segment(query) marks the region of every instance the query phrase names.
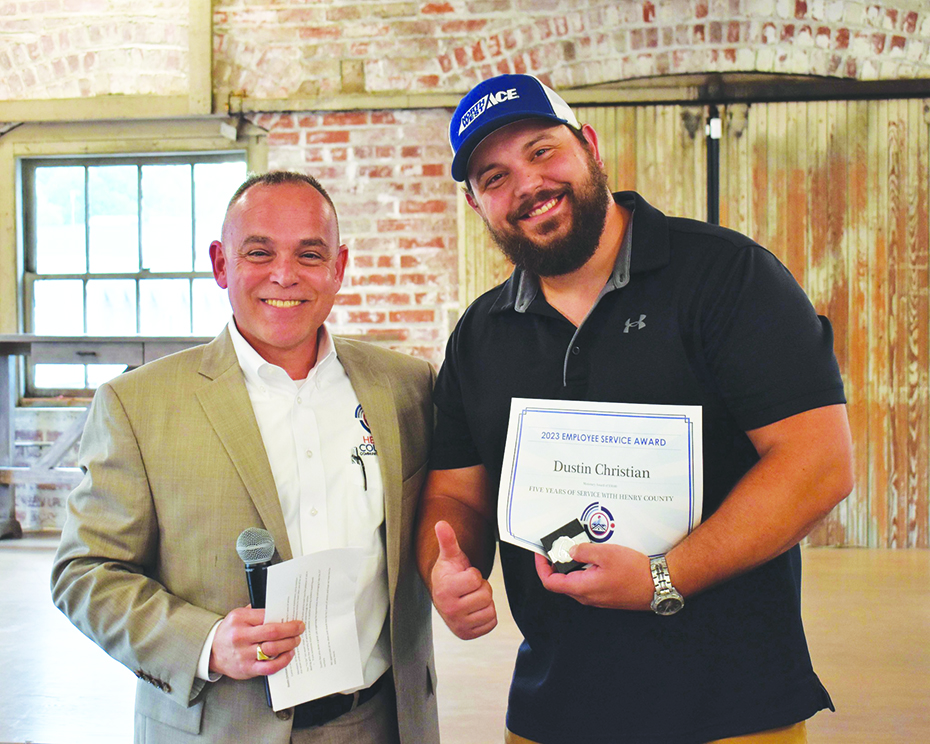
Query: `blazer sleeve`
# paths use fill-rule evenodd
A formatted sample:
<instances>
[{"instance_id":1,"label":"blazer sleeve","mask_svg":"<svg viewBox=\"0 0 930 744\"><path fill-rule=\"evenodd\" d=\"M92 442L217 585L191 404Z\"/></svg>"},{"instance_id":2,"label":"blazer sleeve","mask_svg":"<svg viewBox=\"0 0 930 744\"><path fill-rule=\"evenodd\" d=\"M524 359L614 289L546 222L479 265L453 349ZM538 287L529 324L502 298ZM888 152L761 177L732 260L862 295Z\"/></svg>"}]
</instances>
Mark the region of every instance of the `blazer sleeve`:
<instances>
[{"instance_id":1,"label":"blazer sleeve","mask_svg":"<svg viewBox=\"0 0 930 744\"><path fill-rule=\"evenodd\" d=\"M118 661L185 707L197 696L205 682L196 678L197 660L211 628L221 616L175 597L153 578L158 572L159 534L157 516L140 449L124 405L110 385L102 385L96 393L81 444L79 461L86 475L69 497L67 518L51 575L52 598L57 607L87 636Z\"/></svg>"}]
</instances>

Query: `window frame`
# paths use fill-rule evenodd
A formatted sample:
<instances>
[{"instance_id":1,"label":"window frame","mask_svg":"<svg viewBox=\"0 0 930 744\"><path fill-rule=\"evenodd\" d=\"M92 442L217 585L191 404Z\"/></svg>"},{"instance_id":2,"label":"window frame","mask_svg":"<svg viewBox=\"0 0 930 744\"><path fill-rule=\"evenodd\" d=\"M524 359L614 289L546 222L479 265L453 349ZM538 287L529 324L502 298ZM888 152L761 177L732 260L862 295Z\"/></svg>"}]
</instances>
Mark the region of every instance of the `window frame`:
<instances>
[{"instance_id":1,"label":"window frame","mask_svg":"<svg viewBox=\"0 0 930 744\"><path fill-rule=\"evenodd\" d=\"M267 131L244 120L211 117L198 119L24 124L0 133L0 334L23 334L32 320L26 304L30 299L35 275L27 282L27 266L35 266L33 253L27 256L27 216L24 212L24 163L52 159L58 164L90 158L103 162L108 159L125 163L125 156L140 158L187 158L197 155L245 155L247 173L267 172ZM41 398L70 397L83 398L93 394L91 390L36 390L32 385L34 363L22 358L17 369L17 387L19 395L28 394ZM183 273L183 278L213 275L194 271ZM116 274L105 274L106 278L121 278ZM97 275L82 274L84 280Z\"/></svg>"}]
</instances>

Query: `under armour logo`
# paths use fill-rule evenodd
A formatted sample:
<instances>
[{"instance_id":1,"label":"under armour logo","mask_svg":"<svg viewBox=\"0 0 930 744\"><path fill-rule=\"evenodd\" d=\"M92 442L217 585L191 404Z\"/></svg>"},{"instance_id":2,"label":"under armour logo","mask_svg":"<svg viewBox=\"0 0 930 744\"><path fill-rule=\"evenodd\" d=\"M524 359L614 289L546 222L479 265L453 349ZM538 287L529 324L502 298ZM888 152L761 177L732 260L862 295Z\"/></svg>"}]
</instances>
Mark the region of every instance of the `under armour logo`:
<instances>
[{"instance_id":1,"label":"under armour logo","mask_svg":"<svg viewBox=\"0 0 930 744\"><path fill-rule=\"evenodd\" d=\"M630 319L625 321L625 326L624 333L629 333L630 328L635 327L642 330L646 325L644 321L647 315L641 314L638 321L634 321Z\"/></svg>"}]
</instances>

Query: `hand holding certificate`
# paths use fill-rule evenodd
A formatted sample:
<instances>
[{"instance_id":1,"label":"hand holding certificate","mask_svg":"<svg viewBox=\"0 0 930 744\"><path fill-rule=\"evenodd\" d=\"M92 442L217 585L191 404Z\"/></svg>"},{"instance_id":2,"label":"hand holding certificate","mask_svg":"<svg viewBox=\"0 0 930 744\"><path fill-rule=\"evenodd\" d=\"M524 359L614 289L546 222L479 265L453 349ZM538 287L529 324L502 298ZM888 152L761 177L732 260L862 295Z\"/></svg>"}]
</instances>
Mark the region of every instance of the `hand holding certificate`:
<instances>
[{"instance_id":1,"label":"hand holding certificate","mask_svg":"<svg viewBox=\"0 0 930 744\"><path fill-rule=\"evenodd\" d=\"M648 556L665 553L700 523L702 501L701 407L519 399L513 399L499 495L498 512L501 539L545 555L540 539L577 518L593 543L624 545Z\"/></svg>"}]
</instances>

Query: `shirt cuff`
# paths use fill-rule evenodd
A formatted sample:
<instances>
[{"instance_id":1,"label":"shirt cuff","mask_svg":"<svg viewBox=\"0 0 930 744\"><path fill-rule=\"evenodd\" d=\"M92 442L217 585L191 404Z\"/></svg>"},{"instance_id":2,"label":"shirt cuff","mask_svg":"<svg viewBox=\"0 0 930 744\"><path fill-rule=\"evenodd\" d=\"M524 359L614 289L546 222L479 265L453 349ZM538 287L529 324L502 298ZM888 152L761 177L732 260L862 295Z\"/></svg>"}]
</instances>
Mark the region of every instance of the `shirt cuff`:
<instances>
[{"instance_id":1,"label":"shirt cuff","mask_svg":"<svg viewBox=\"0 0 930 744\"><path fill-rule=\"evenodd\" d=\"M210 658L212 650L213 641L219 625L221 621L217 621L212 628L205 642L199 658L197 672L197 677L205 681L212 682L218 681L223 675L218 673L211 673L209 667Z\"/></svg>"}]
</instances>

